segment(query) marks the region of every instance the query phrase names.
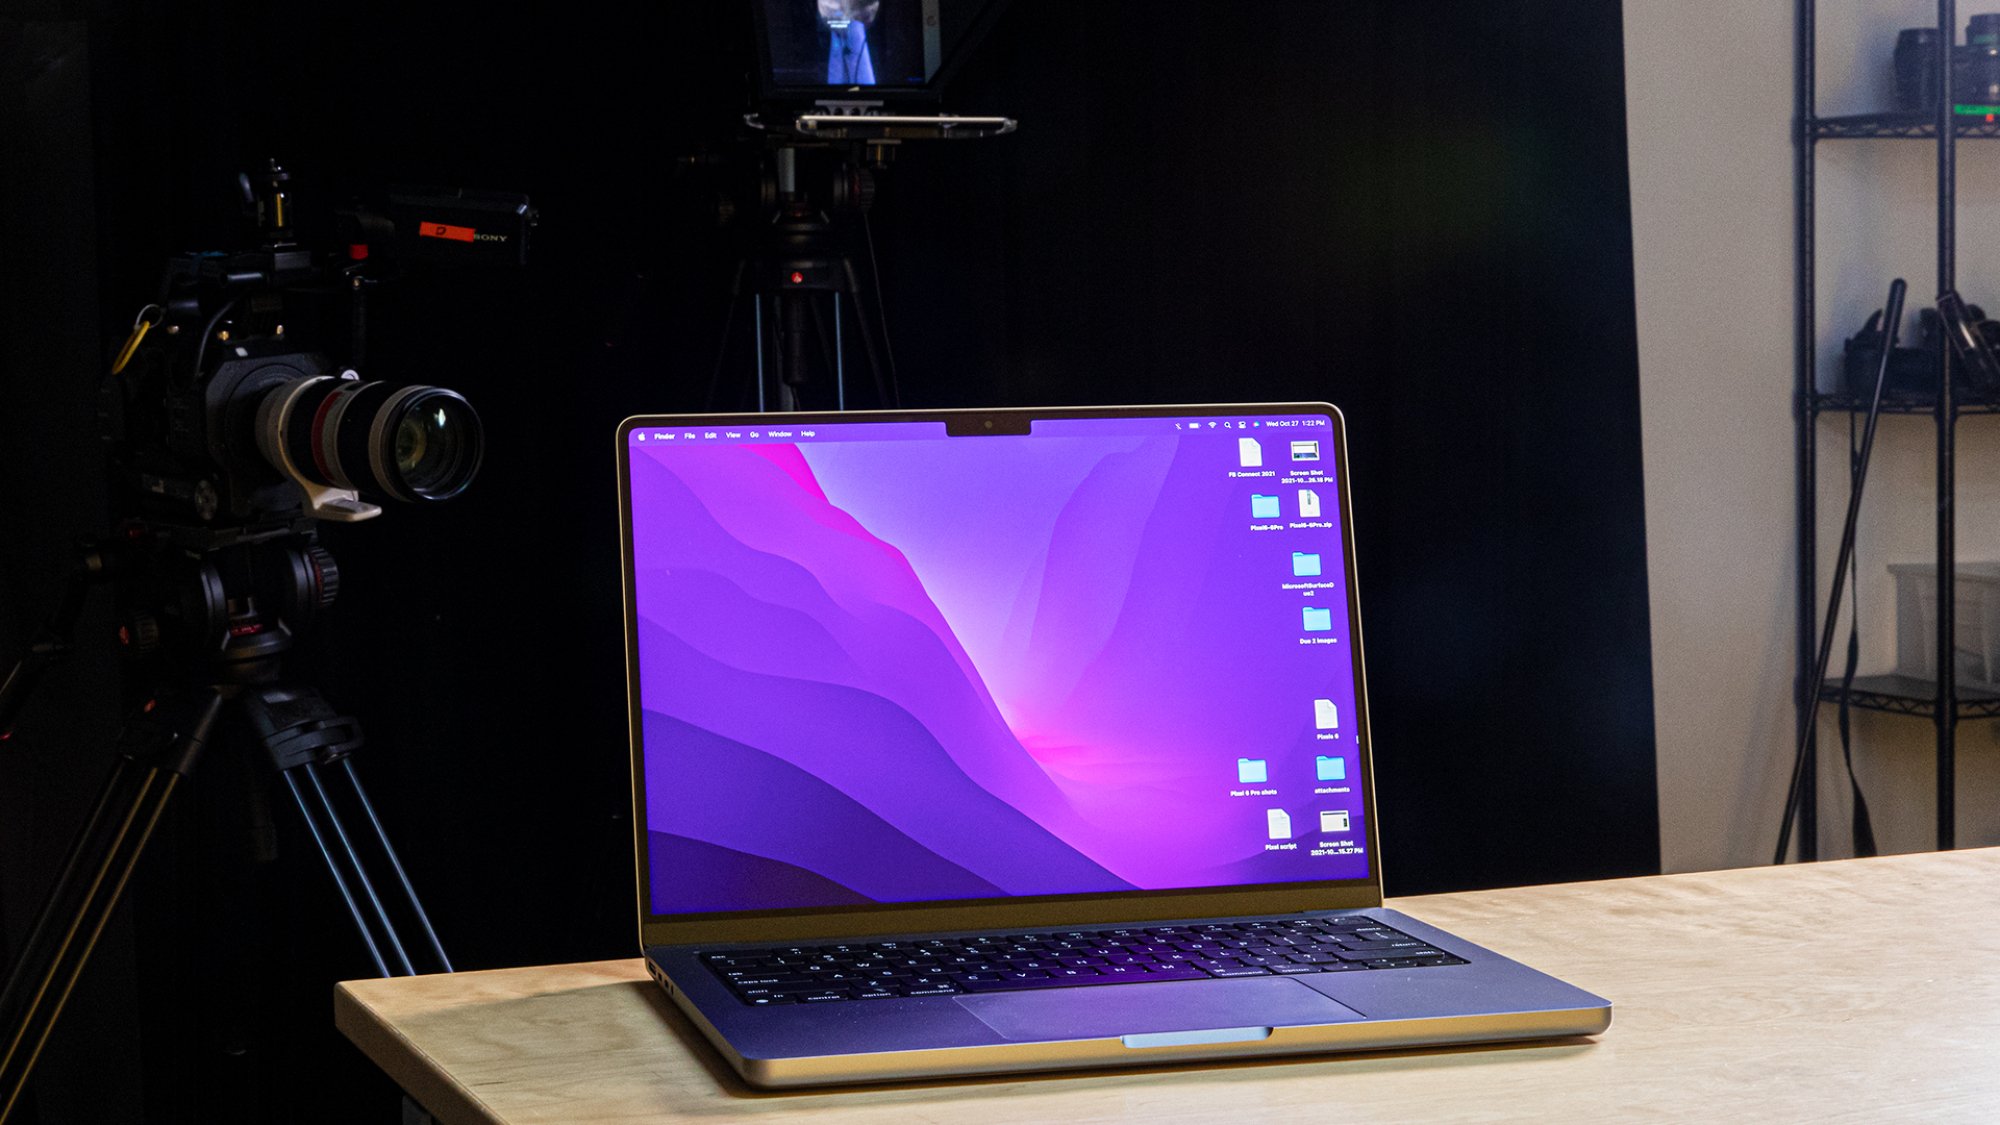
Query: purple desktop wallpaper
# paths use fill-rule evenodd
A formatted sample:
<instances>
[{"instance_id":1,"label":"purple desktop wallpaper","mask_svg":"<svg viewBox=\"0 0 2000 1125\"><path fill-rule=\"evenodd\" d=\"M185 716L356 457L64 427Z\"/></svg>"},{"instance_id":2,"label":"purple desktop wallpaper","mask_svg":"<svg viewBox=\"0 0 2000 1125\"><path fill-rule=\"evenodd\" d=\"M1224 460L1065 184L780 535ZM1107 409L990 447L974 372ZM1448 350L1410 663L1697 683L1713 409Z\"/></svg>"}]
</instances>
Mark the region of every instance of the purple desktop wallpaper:
<instances>
[{"instance_id":1,"label":"purple desktop wallpaper","mask_svg":"<svg viewBox=\"0 0 2000 1125\"><path fill-rule=\"evenodd\" d=\"M1331 430L1324 419L1245 416L1212 428L1206 418L1037 419L1033 437L946 437L941 423L827 423L793 430L637 428L628 440L644 796L653 912L671 914L1347 879L1367 876L1348 607Z\"/></svg>"}]
</instances>

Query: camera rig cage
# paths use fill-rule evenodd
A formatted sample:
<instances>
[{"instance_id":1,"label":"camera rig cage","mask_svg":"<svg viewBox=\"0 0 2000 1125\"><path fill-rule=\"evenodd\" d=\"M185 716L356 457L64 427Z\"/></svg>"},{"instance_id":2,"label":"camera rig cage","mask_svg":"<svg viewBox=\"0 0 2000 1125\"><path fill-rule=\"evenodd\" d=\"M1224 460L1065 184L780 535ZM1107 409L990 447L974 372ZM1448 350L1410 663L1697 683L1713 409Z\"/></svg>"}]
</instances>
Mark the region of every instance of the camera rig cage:
<instances>
[{"instance_id":1,"label":"camera rig cage","mask_svg":"<svg viewBox=\"0 0 2000 1125\"><path fill-rule=\"evenodd\" d=\"M444 388L362 381L354 369L365 354L371 291L414 261L471 266L521 266L538 216L525 196L440 189L395 189L386 215L357 205L336 213L343 254L317 257L294 239L288 174L275 161L256 178L240 177L246 213L255 221L259 244L251 251L187 253L169 261L157 300L141 311L100 395L100 428L111 455L119 502L161 523L207 527L288 522L296 516L354 522L382 511L370 498L412 502L447 499L463 491L479 468L484 442L477 416L461 394ZM343 363L305 342L344 338Z\"/></svg>"}]
</instances>

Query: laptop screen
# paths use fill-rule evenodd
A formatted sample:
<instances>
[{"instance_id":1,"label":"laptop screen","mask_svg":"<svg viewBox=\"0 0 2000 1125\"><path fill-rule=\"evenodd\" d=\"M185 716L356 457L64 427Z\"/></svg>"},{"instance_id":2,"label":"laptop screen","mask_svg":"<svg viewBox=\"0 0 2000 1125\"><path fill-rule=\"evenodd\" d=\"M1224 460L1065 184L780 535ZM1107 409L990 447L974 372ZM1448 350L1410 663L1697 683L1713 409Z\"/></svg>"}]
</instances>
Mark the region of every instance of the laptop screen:
<instances>
[{"instance_id":1,"label":"laptop screen","mask_svg":"<svg viewBox=\"0 0 2000 1125\"><path fill-rule=\"evenodd\" d=\"M635 758L645 886L658 916L1361 880L1370 875L1353 601L1337 418L1329 408L1283 407L1264 413L1205 413L1197 408L1019 414L634 419L626 423L628 610L635 683Z\"/></svg>"}]
</instances>

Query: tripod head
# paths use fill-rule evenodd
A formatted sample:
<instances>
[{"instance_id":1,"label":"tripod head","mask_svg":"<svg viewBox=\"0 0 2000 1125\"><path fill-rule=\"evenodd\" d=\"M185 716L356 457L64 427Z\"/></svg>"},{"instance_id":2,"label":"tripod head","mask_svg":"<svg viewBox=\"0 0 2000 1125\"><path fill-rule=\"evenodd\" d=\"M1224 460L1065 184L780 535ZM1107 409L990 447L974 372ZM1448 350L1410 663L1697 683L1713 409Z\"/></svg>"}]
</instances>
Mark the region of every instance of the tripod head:
<instances>
[{"instance_id":1,"label":"tripod head","mask_svg":"<svg viewBox=\"0 0 2000 1125\"><path fill-rule=\"evenodd\" d=\"M675 174L683 208L697 215L706 210L709 223L735 241L739 257L787 257L787 251L811 251L827 246L838 232L844 242L851 228L866 219L876 199L877 175L888 166L890 149L856 142L818 142L774 135L744 137L733 148L682 157Z\"/></svg>"},{"instance_id":2,"label":"tripod head","mask_svg":"<svg viewBox=\"0 0 2000 1125\"><path fill-rule=\"evenodd\" d=\"M747 296L752 307L755 359L755 408L762 410L773 394L780 409L800 409L808 399L806 389L819 384L826 408L847 409L843 333L851 333L860 341L880 406L893 406L897 400L894 365L880 306L880 275L867 219L876 195L875 175L885 165L886 149L860 142L831 142L767 135L742 138L731 152L683 158L677 182L688 212L699 220L701 210L732 244L736 261L728 319L708 396L709 409L725 406L724 372L729 356L729 327ZM867 286L855 262L865 254Z\"/></svg>"},{"instance_id":3,"label":"tripod head","mask_svg":"<svg viewBox=\"0 0 2000 1125\"><path fill-rule=\"evenodd\" d=\"M118 543L116 627L120 652L152 674L138 677L145 682L198 684L270 682L278 677L280 660L338 596L339 568L312 526L276 529L192 550L171 532L162 534L135 523Z\"/></svg>"},{"instance_id":4,"label":"tripod head","mask_svg":"<svg viewBox=\"0 0 2000 1125\"><path fill-rule=\"evenodd\" d=\"M854 225L864 222L875 198L874 168L861 160L858 144L843 151L785 143L774 147L763 169L765 218L756 234L763 243L755 260L763 275L752 280L752 287L759 292L806 291L837 291L845 282L841 269Z\"/></svg>"}]
</instances>

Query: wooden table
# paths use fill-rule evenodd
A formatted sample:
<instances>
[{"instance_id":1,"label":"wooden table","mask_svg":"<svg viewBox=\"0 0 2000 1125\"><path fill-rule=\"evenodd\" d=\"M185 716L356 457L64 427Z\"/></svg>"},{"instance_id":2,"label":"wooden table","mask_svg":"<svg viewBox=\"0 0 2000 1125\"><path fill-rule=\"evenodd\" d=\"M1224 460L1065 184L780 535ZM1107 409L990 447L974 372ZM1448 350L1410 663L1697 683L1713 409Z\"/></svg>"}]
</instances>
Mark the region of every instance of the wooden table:
<instances>
[{"instance_id":1,"label":"wooden table","mask_svg":"<svg viewBox=\"0 0 2000 1125\"><path fill-rule=\"evenodd\" d=\"M1615 1020L1603 1037L1539 1044L855 1088L837 1092L759 1093L741 1084L632 960L342 983L336 991L337 1026L442 1122L978 1122L1313 1122L1655 1119L1675 1120L2000 1122L2000 849L1406 898L1389 904L1613 999Z\"/></svg>"}]
</instances>

